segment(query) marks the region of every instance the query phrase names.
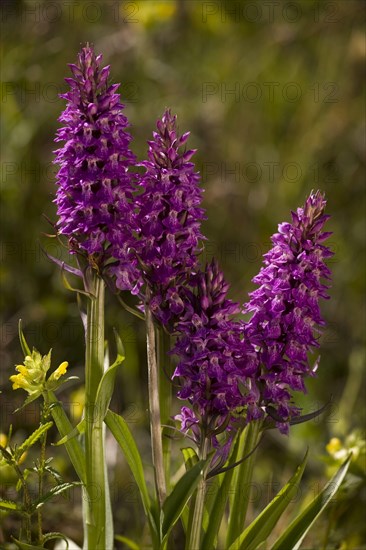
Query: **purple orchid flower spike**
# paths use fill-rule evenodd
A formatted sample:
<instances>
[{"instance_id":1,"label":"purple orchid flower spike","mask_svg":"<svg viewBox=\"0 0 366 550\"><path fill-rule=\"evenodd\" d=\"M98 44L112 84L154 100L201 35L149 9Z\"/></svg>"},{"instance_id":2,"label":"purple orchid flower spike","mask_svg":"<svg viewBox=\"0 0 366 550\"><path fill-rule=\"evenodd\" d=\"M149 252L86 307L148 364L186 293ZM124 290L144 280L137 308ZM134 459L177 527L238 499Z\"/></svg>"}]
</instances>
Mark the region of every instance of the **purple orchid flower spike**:
<instances>
[{"instance_id":1,"label":"purple orchid flower spike","mask_svg":"<svg viewBox=\"0 0 366 550\"><path fill-rule=\"evenodd\" d=\"M129 124L126 117L122 114L123 106L117 93L119 84L108 85L110 70L109 66L101 68L101 55L96 56L91 46L87 45L80 51L77 65L69 65L74 77L65 79L72 90L60 96L67 100L67 106L59 120L65 125L57 131L56 142L65 141L63 147L58 150L55 162L61 166L56 178L58 187L56 195L57 213L59 217L57 224L59 234L69 237L69 249L71 253L79 253L87 257L90 264L100 270L111 255L108 250L116 232L122 240L131 217L132 177L128 169L134 164L135 158L128 147L132 137L125 131Z\"/></svg>"},{"instance_id":2,"label":"purple orchid flower spike","mask_svg":"<svg viewBox=\"0 0 366 550\"><path fill-rule=\"evenodd\" d=\"M134 219L133 231L128 239L121 242L114 247L114 254L121 261L114 270L117 287L123 290L130 290L144 300L144 285L148 286L151 292L150 306L156 318L165 325L169 324L171 319L183 312L184 307L179 288L190 278L190 273L197 269L197 256L201 252L200 241L204 238L200 230L201 222L205 219L204 212L200 205L202 200L202 190L199 185L199 176L190 160L195 151L184 149L190 132L180 135L177 130L176 119L168 109L157 123L157 131L153 133L153 140L149 141L148 160L139 164L145 168L145 172L139 179L140 192L135 198L136 213Z\"/></svg>"},{"instance_id":3,"label":"purple orchid flower spike","mask_svg":"<svg viewBox=\"0 0 366 550\"><path fill-rule=\"evenodd\" d=\"M252 313L252 318L244 326L244 334L257 349L259 364L255 378L261 404L264 410L277 421L277 425L281 432L287 433L289 421L301 412L291 401L291 391L306 391L304 382L305 376L314 376L318 365L318 358L312 366L307 354L319 345L318 339L321 327L325 324L320 312L319 304L320 298L327 298L327 285L321 281L330 279L330 271L324 262L334 254L323 243L331 233L323 231L323 227L329 216L324 214L326 202L320 191L310 194L303 207L292 213L292 223L283 223L279 225L279 232L272 236L273 247L264 257L264 266L253 280L260 287L250 294L250 300L244 307L244 313Z\"/></svg>"},{"instance_id":4,"label":"purple orchid flower spike","mask_svg":"<svg viewBox=\"0 0 366 550\"><path fill-rule=\"evenodd\" d=\"M210 438L211 447L217 449L212 464L221 463L226 460L234 434L240 423L240 417L237 412L246 408L248 419L258 418L262 412L257 410L258 394L252 395L248 381L252 375L258 368L257 355L253 347L242 338L240 323L233 320L232 316L240 311L239 304L227 298L229 287L216 261L212 260L206 267L205 271L197 273L195 289L186 292L185 310L176 326L178 337L172 352L180 359L172 378L179 378L180 386L177 397L188 401L191 408L184 406L176 419L180 421L183 433L190 432L199 447L203 437ZM220 435L224 432L229 435L224 442Z\"/></svg>"}]
</instances>

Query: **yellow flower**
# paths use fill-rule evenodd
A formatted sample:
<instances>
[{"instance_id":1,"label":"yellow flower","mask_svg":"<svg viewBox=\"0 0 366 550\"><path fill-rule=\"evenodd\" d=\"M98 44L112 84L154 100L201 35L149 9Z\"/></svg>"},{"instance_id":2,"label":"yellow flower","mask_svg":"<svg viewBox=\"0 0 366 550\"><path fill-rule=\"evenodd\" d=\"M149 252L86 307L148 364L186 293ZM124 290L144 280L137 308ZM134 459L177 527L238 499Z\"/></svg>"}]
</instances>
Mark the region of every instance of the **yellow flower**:
<instances>
[{"instance_id":1,"label":"yellow flower","mask_svg":"<svg viewBox=\"0 0 366 550\"><path fill-rule=\"evenodd\" d=\"M42 357L40 353L34 349L31 355L27 355L24 360L24 364L16 365L16 370L18 374L11 375L10 380L13 384L13 389L23 389L34 399L43 392L47 390L53 390L57 388L59 378L65 374L69 363L66 361L62 362L49 378L46 381L46 376L51 364L51 349L48 354Z\"/></svg>"},{"instance_id":2,"label":"yellow flower","mask_svg":"<svg viewBox=\"0 0 366 550\"><path fill-rule=\"evenodd\" d=\"M55 371L53 374L53 377L57 380L63 375L65 374L68 366L68 362L67 361L63 361Z\"/></svg>"},{"instance_id":3,"label":"yellow flower","mask_svg":"<svg viewBox=\"0 0 366 550\"><path fill-rule=\"evenodd\" d=\"M4 448L6 448L8 439L7 435L3 433L0 433L0 445Z\"/></svg>"},{"instance_id":4,"label":"yellow flower","mask_svg":"<svg viewBox=\"0 0 366 550\"><path fill-rule=\"evenodd\" d=\"M333 437L326 446L326 449L329 454L333 455L338 451L342 449L342 444L339 438Z\"/></svg>"},{"instance_id":5,"label":"yellow flower","mask_svg":"<svg viewBox=\"0 0 366 550\"><path fill-rule=\"evenodd\" d=\"M16 368L17 371L21 374L25 376L27 375L28 371L27 367L24 365L17 365Z\"/></svg>"},{"instance_id":6,"label":"yellow flower","mask_svg":"<svg viewBox=\"0 0 366 550\"><path fill-rule=\"evenodd\" d=\"M15 389L19 389L21 388L29 392L30 388L30 387L29 383L24 375L20 373L20 374L10 376L10 380L13 384L12 388L15 390Z\"/></svg>"}]
</instances>

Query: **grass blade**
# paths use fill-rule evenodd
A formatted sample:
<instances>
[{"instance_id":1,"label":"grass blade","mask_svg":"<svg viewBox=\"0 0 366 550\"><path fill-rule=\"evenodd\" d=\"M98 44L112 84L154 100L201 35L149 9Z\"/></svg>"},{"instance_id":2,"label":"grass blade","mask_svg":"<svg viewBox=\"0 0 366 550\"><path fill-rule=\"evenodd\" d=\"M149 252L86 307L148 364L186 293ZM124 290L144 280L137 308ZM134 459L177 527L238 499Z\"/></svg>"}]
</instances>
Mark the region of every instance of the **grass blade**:
<instances>
[{"instance_id":1,"label":"grass blade","mask_svg":"<svg viewBox=\"0 0 366 550\"><path fill-rule=\"evenodd\" d=\"M301 544L309 530L337 492L347 472L352 455L350 455L320 493L294 521L290 525L276 542L271 550L282 550L285 548L290 548L293 550L298 550Z\"/></svg>"}]
</instances>

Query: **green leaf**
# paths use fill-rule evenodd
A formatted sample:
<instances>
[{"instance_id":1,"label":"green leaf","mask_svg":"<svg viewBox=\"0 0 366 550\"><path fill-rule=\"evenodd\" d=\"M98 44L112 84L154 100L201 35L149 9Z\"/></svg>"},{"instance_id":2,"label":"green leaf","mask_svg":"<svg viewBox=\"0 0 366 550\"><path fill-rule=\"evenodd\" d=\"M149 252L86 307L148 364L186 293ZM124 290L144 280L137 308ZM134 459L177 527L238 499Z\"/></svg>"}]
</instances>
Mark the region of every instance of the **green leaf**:
<instances>
[{"instance_id":1,"label":"green leaf","mask_svg":"<svg viewBox=\"0 0 366 550\"><path fill-rule=\"evenodd\" d=\"M155 544L159 545L160 537L149 496L146 483L144 476L144 470L141 457L134 439L128 425L122 417L112 411L108 410L104 420L106 424L116 440L122 451L131 470L133 476L139 489L144 510L148 520L152 539Z\"/></svg>"},{"instance_id":2,"label":"green leaf","mask_svg":"<svg viewBox=\"0 0 366 550\"><path fill-rule=\"evenodd\" d=\"M252 452L256 447L259 438L262 422L258 420L249 423L246 427L243 433L239 437L240 441L237 459L238 461L249 454L248 458L234 469L234 473L232 481L232 487L233 491L230 496L230 514L227 534L226 545L228 549L241 533L244 527L246 515L250 498L250 490L256 453Z\"/></svg>"},{"instance_id":3,"label":"green leaf","mask_svg":"<svg viewBox=\"0 0 366 550\"><path fill-rule=\"evenodd\" d=\"M28 544L24 542L18 540L13 537L12 538L12 539L16 544L20 550L44 550L44 549L43 545L42 547L37 545Z\"/></svg>"},{"instance_id":4,"label":"green leaf","mask_svg":"<svg viewBox=\"0 0 366 550\"><path fill-rule=\"evenodd\" d=\"M19 321L18 326L19 338L21 346L24 356L30 356L31 354L30 348L29 347L26 341L22 328L22 321L20 318Z\"/></svg>"},{"instance_id":5,"label":"green leaf","mask_svg":"<svg viewBox=\"0 0 366 550\"><path fill-rule=\"evenodd\" d=\"M347 472L351 460L352 454L351 454L320 493L306 508L299 516L298 515L276 542L271 550L282 550L285 548L290 548L293 550L298 550L306 535L314 523L329 503L338 490Z\"/></svg>"},{"instance_id":6,"label":"green leaf","mask_svg":"<svg viewBox=\"0 0 366 550\"><path fill-rule=\"evenodd\" d=\"M124 361L125 357L118 353L117 357L115 361L103 375L101 379L97 390L95 403L96 411L99 416L100 420L103 421L107 413L108 409L112 396L114 388L115 380L116 375L118 366Z\"/></svg>"},{"instance_id":7,"label":"green leaf","mask_svg":"<svg viewBox=\"0 0 366 550\"><path fill-rule=\"evenodd\" d=\"M183 456L186 468L187 471L193 467L194 465L198 463L199 459L197 454L195 450L191 447L186 447L181 449Z\"/></svg>"},{"instance_id":8,"label":"green leaf","mask_svg":"<svg viewBox=\"0 0 366 550\"><path fill-rule=\"evenodd\" d=\"M234 469L230 469L212 479L218 480L219 488L217 491L210 493L210 495L206 495L206 507L209 512L209 523L207 524L204 515L203 526L205 532L202 544L202 550L213 550L215 543L226 507L232 481L234 473ZM229 465L233 465L236 461L240 445L240 436L237 436L228 463Z\"/></svg>"},{"instance_id":9,"label":"green leaf","mask_svg":"<svg viewBox=\"0 0 366 550\"><path fill-rule=\"evenodd\" d=\"M279 519L296 493L305 468L308 452L305 456L295 473L288 482L268 505L234 542L229 548L229 550L237 550L241 549L250 550L255 550L261 542L263 542L268 538Z\"/></svg>"},{"instance_id":10,"label":"green leaf","mask_svg":"<svg viewBox=\"0 0 366 550\"><path fill-rule=\"evenodd\" d=\"M43 434L47 432L53 425L53 421L49 421L48 423L42 424L15 450L15 459L18 460L23 454L27 450L41 438Z\"/></svg>"},{"instance_id":11,"label":"green leaf","mask_svg":"<svg viewBox=\"0 0 366 550\"><path fill-rule=\"evenodd\" d=\"M64 286L67 290L80 294L88 296L90 298L94 298L95 296L89 292L85 291L72 287L68 281L68 280L65 273L64 264L61 269L61 275Z\"/></svg>"},{"instance_id":12,"label":"green leaf","mask_svg":"<svg viewBox=\"0 0 366 550\"><path fill-rule=\"evenodd\" d=\"M130 539L124 536L120 535L115 535L115 540L116 540L123 543L129 548L132 550L140 550L140 546Z\"/></svg>"},{"instance_id":13,"label":"green leaf","mask_svg":"<svg viewBox=\"0 0 366 550\"><path fill-rule=\"evenodd\" d=\"M60 473L52 467L50 466L46 466L45 469L45 471L49 473L49 474L57 483L61 484L63 480L63 479Z\"/></svg>"},{"instance_id":14,"label":"green leaf","mask_svg":"<svg viewBox=\"0 0 366 550\"><path fill-rule=\"evenodd\" d=\"M291 419L289 423L291 426L307 422L316 418L319 416L331 405L332 401L331 400L320 408L310 413L303 415L296 416ZM263 426L264 430L272 429L276 429L277 422L283 420L278 415L275 410L275 409L267 407L267 411L270 415L267 417Z\"/></svg>"},{"instance_id":15,"label":"green leaf","mask_svg":"<svg viewBox=\"0 0 366 550\"><path fill-rule=\"evenodd\" d=\"M25 400L23 404L14 411L16 413L20 411L29 404L36 400L41 395L41 391L36 391L36 392L28 396Z\"/></svg>"},{"instance_id":16,"label":"green leaf","mask_svg":"<svg viewBox=\"0 0 366 550\"><path fill-rule=\"evenodd\" d=\"M57 442L52 444L54 446L59 446L64 444L72 439L77 436L84 433L85 431L85 420L84 417L70 433L63 437Z\"/></svg>"},{"instance_id":17,"label":"green leaf","mask_svg":"<svg viewBox=\"0 0 366 550\"><path fill-rule=\"evenodd\" d=\"M48 391L45 398L47 400L47 404L51 407L51 414L61 437L67 436L73 429L73 427L61 404L57 399L53 392ZM86 482L86 478L85 455L80 443L76 438L74 438L64 444L72 463L79 478L85 485Z\"/></svg>"},{"instance_id":18,"label":"green leaf","mask_svg":"<svg viewBox=\"0 0 366 550\"><path fill-rule=\"evenodd\" d=\"M187 504L184 508L181 515L181 520L184 531L186 534L187 535L188 526L189 520L189 515L190 509Z\"/></svg>"},{"instance_id":19,"label":"green leaf","mask_svg":"<svg viewBox=\"0 0 366 550\"><path fill-rule=\"evenodd\" d=\"M202 475L205 466L212 457L208 459L199 461L194 467L187 471L177 483L170 494L166 499L163 505L161 516L161 528L163 543L167 538L172 528L180 516L188 500L194 492Z\"/></svg>"},{"instance_id":20,"label":"green leaf","mask_svg":"<svg viewBox=\"0 0 366 550\"><path fill-rule=\"evenodd\" d=\"M116 343L117 349L117 357L116 362L120 357L120 362L124 362L123 361L125 358L126 354L125 353L125 349L122 340L119 335L116 329L115 328L113 329Z\"/></svg>"},{"instance_id":21,"label":"green leaf","mask_svg":"<svg viewBox=\"0 0 366 550\"><path fill-rule=\"evenodd\" d=\"M13 512L14 511L25 514L25 512L22 506L19 505L15 502L8 500L6 500L0 499L0 509Z\"/></svg>"},{"instance_id":22,"label":"green leaf","mask_svg":"<svg viewBox=\"0 0 366 550\"><path fill-rule=\"evenodd\" d=\"M63 376L58 380L52 379L52 374L51 377L47 380L46 385L46 390L51 391L55 391L62 385L70 381L79 380L80 380L78 376L71 376L64 378Z\"/></svg>"},{"instance_id":23,"label":"green leaf","mask_svg":"<svg viewBox=\"0 0 366 550\"><path fill-rule=\"evenodd\" d=\"M49 491L43 495L38 499L32 503L33 511L37 510L42 507L45 503L54 497L74 487L82 485L80 482L67 482L62 484L61 484L54 487Z\"/></svg>"},{"instance_id":24,"label":"green leaf","mask_svg":"<svg viewBox=\"0 0 366 550\"><path fill-rule=\"evenodd\" d=\"M145 512L148 516L150 508L150 500L144 476L144 470L140 454L131 432L125 420L120 416L109 410L108 411L104 419L106 424L118 443L123 453L130 468L134 478L140 491L141 497Z\"/></svg>"}]
</instances>

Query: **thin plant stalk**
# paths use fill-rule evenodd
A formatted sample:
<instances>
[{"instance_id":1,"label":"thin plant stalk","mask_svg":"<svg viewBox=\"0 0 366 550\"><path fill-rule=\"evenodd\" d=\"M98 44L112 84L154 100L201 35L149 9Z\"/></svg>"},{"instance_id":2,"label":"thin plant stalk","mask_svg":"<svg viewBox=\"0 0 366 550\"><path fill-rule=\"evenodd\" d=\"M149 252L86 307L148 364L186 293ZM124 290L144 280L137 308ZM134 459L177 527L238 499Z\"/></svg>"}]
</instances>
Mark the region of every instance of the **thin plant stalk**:
<instances>
[{"instance_id":1,"label":"thin plant stalk","mask_svg":"<svg viewBox=\"0 0 366 550\"><path fill-rule=\"evenodd\" d=\"M172 389L172 385L171 378L172 374L171 369L171 357L168 352L171 350L170 337L161 327L158 332L158 356L159 378L159 394L161 418L162 426L169 425L173 426L174 424L171 419ZM163 458L166 484L169 488L170 480L171 437L164 436L165 428L163 428L162 433Z\"/></svg>"},{"instance_id":2,"label":"thin plant stalk","mask_svg":"<svg viewBox=\"0 0 366 550\"><path fill-rule=\"evenodd\" d=\"M150 422L151 436L152 454L155 476L155 481L158 499L161 508L166 496L166 485L164 467L161 421L159 397L159 376L156 349L156 340L155 329L151 310L149 305L150 293L147 289L146 294L145 312L146 322L147 344L148 378L148 386L149 402Z\"/></svg>"},{"instance_id":3,"label":"thin plant stalk","mask_svg":"<svg viewBox=\"0 0 366 550\"><path fill-rule=\"evenodd\" d=\"M17 463L13 465L13 466L20 481L22 485L23 489L23 501L25 510L29 513L32 504L31 498L29 493L27 484L22 472ZM32 542L31 529L31 517L28 513L22 520L22 530L24 527L27 542L30 543Z\"/></svg>"},{"instance_id":4,"label":"thin plant stalk","mask_svg":"<svg viewBox=\"0 0 366 550\"><path fill-rule=\"evenodd\" d=\"M104 296L105 290L103 280L97 275L93 273L94 297L88 300L87 313L86 344L85 375L85 419L86 423L85 438L86 486L88 497L86 505L86 521L87 539L84 543L84 548L99 550L110 550L113 546L113 530L111 518L111 508L109 498L105 457L105 437L103 423L96 401L98 387L104 372Z\"/></svg>"},{"instance_id":5,"label":"thin plant stalk","mask_svg":"<svg viewBox=\"0 0 366 550\"><path fill-rule=\"evenodd\" d=\"M44 473L46 452L47 432L42 435L41 441L41 447L40 460L38 474L38 490L39 498L41 498L43 493L43 487ZM42 508L40 508L37 513L38 527L38 541L41 545L43 541L42 518ZM42 412L42 423L46 418L46 408L44 405Z\"/></svg>"}]
</instances>

